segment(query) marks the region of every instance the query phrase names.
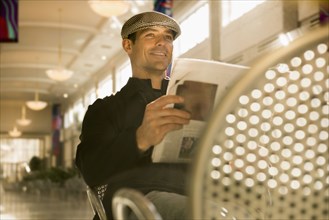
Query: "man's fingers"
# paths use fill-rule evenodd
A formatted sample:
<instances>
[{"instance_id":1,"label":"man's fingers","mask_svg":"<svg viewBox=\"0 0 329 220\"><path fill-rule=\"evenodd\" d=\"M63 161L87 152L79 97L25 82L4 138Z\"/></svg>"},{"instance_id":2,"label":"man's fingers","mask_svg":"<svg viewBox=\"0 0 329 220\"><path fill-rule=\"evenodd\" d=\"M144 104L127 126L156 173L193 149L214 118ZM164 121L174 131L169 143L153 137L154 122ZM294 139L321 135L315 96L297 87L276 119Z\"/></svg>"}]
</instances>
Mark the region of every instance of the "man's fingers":
<instances>
[{"instance_id":1,"label":"man's fingers","mask_svg":"<svg viewBox=\"0 0 329 220\"><path fill-rule=\"evenodd\" d=\"M178 130L182 128L184 126L180 124L166 124L164 125L163 125L159 127L152 132L154 132L154 136L158 141L155 143L153 144L158 144L168 132L175 130Z\"/></svg>"},{"instance_id":2,"label":"man's fingers","mask_svg":"<svg viewBox=\"0 0 329 220\"><path fill-rule=\"evenodd\" d=\"M173 116L182 118L186 119L190 119L191 118L191 114L188 112L184 110L181 110L173 108L166 108L168 109L163 109L157 110L147 109L145 113L145 115L149 115L151 117L149 118L154 118L156 119L162 117L168 117Z\"/></svg>"},{"instance_id":3,"label":"man's fingers","mask_svg":"<svg viewBox=\"0 0 329 220\"><path fill-rule=\"evenodd\" d=\"M173 108L166 108L168 109L164 109L160 111L159 112L159 116L163 117L170 116L174 116L183 118L188 119L190 119L191 115L190 113L184 110L177 109Z\"/></svg>"},{"instance_id":4,"label":"man's fingers","mask_svg":"<svg viewBox=\"0 0 329 220\"><path fill-rule=\"evenodd\" d=\"M157 125L162 126L168 124L176 124L183 125L188 124L190 120L187 118L178 117L174 116L170 116L166 117L163 117L158 119L157 121Z\"/></svg>"},{"instance_id":5,"label":"man's fingers","mask_svg":"<svg viewBox=\"0 0 329 220\"><path fill-rule=\"evenodd\" d=\"M173 95L164 95L166 96L161 96L161 97L152 102L147 105L147 108L152 110L153 109L161 109L165 107L170 104L183 103L184 101L184 100L181 96Z\"/></svg>"}]
</instances>

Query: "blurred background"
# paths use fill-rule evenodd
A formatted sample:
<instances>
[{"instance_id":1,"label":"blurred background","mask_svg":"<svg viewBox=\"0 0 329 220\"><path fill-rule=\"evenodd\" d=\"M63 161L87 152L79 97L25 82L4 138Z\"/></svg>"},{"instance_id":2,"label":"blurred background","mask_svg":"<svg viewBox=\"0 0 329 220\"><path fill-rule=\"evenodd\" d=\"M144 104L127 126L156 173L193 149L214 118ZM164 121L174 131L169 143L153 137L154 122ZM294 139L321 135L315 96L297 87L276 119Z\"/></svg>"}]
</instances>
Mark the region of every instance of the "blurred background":
<instances>
[{"instance_id":1,"label":"blurred background","mask_svg":"<svg viewBox=\"0 0 329 220\"><path fill-rule=\"evenodd\" d=\"M140 12L154 10L161 11L173 17L181 24L182 34L174 43L174 57L199 58L249 66L259 57L276 49L287 46L292 41L302 36L328 20L328 2L309 0L294 1L274 0L241 1L193 0L189 1L167 0L158 1L146 0L131 1L118 0L114 1L90 0L1 0L0 87L0 164L1 192L10 191L33 195L55 195L59 201L67 201L70 195L74 201L80 198L85 201L85 185L74 166L75 151L78 144L82 120L87 109L95 100L115 93L121 89L131 75L128 57L122 50L120 32L122 24L131 16ZM87 218L93 214L84 208L82 214ZM6 211L2 203L2 218ZM19 219L16 214L11 214L13 219Z\"/></svg>"}]
</instances>

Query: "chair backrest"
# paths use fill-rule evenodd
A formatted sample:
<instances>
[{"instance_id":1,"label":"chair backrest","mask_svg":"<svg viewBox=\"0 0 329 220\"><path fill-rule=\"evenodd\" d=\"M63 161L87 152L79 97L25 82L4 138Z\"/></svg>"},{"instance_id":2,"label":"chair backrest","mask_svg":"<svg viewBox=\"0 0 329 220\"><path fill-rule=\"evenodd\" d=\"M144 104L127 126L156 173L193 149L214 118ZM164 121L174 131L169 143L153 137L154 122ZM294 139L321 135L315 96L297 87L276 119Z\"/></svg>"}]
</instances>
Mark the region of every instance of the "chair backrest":
<instances>
[{"instance_id":1,"label":"chair backrest","mask_svg":"<svg viewBox=\"0 0 329 220\"><path fill-rule=\"evenodd\" d=\"M139 220L160 220L162 219L152 202L149 201L144 195L137 191L133 189L127 188L122 188L116 192L113 198L112 203L112 208L115 219L119 220L134 219L135 217Z\"/></svg>"},{"instance_id":2,"label":"chair backrest","mask_svg":"<svg viewBox=\"0 0 329 220\"><path fill-rule=\"evenodd\" d=\"M245 76L238 81L217 106L201 139L193 163L191 182L191 210L193 219L264 219L268 220L287 219L328 219L329 213L329 157L328 153L329 119L329 54L328 50L329 26L325 25L313 30L284 48L282 48L263 58L252 66Z\"/></svg>"},{"instance_id":3,"label":"chair backrest","mask_svg":"<svg viewBox=\"0 0 329 220\"><path fill-rule=\"evenodd\" d=\"M98 192L96 192L91 188L87 186L87 193L88 199L95 215L97 214L100 219L101 220L107 220L107 218L105 210L103 204L99 195L98 196Z\"/></svg>"}]
</instances>

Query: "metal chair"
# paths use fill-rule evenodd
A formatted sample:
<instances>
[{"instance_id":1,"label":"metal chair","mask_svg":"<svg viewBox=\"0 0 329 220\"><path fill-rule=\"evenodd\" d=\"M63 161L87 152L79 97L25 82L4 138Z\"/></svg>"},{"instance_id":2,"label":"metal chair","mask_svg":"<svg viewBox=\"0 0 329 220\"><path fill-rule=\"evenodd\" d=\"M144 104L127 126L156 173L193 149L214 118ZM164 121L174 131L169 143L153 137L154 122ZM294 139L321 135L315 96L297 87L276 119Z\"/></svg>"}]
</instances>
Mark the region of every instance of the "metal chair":
<instances>
[{"instance_id":1,"label":"metal chair","mask_svg":"<svg viewBox=\"0 0 329 220\"><path fill-rule=\"evenodd\" d=\"M149 201L144 195L137 191L133 189L127 188L122 188L116 192L113 198L112 203L112 208L115 219L120 220L134 219L143 220L160 220L162 219L152 202Z\"/></svg>"},{"instance_id":2,"label":"metal chair","mask_svg":"<svg viewBox=\"0 0 329 220\"><path fill-rule=\"evenodd\" d=\"M284 48L278 50L264 57L252 66L245 76L238 81L217 106L201 139L192 165L191 186L190 190L192 219L230 219L303 220L328 219L329 213L329 152L328 148L329 126L329 54L328 50L329 28L326 24L311 31Z\"/></svg>"},{"instance_id":3,"label":"metal chair","mask_svg":"<svg viewBox=\"0 0 329 220\"><path fill-rule=\"evenodd\" d=\"M96 190L98 191L96 192L91 188L88 185L87 188L87 193L88 199L92 208L93 211L95 215L97 214L100 219L101 220L107 220L106 212L105 211L102 201L102 194L99 194L100 190Z\"/></svg>"}]
</instances>

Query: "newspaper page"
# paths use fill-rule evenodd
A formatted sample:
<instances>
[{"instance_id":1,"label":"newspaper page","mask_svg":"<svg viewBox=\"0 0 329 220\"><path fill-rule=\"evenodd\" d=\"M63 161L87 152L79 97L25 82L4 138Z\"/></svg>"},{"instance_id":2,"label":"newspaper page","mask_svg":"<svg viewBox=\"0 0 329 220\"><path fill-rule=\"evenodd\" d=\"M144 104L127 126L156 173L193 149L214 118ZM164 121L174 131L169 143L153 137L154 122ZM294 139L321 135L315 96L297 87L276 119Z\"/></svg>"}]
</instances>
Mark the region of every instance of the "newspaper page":
<instances>
[{"instance_id":1,"label":"newspaper page","mask_svg":"<svg viewBox=\"0 0 329 220\"><path fill-rule=\"evenodd\" d=\"M224 94L231 86L248 68L244 66L236 65L213 61L196 59L183 58L179 58L173 61L171 74L171 78L168 85L167 94L176 94L184 97L184 105L167 106L186 110L191 113L191 119L190 123L179 130L168 133L161 143L155 146L153 151L152 158L152 162L188 162L190 157L194 154L198 139L205 125L208 118L211 114L216 104Z\"/></svg>"}]
</instances>

